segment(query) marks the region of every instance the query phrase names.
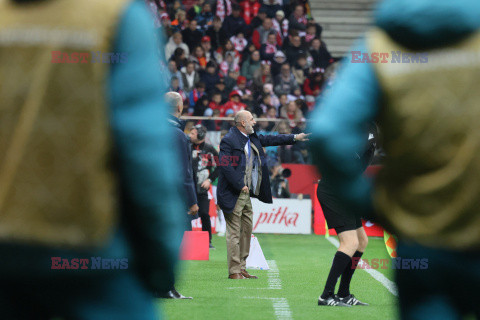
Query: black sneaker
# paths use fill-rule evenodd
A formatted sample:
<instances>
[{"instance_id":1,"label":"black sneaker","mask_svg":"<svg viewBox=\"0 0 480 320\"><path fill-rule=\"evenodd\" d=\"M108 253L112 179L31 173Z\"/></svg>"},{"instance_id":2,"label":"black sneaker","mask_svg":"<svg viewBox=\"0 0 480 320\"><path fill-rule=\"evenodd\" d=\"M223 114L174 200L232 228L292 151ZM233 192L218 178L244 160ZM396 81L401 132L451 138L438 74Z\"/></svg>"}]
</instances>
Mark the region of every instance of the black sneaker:
<instances>
[{"instance_id":1,"label":"black sneaker","mask_svg":"<svg viewBox=\"0 0 480 320\"><path fill-rule=\"evenodd\" d=\"M169 299L194 299L191 297L186 297L181 294L174 288L173 289L169 291L165 294L161 296L157 296L160 298Z\"/></svg>"},{"instance_id":2,"label":"black sneaker","mask_svg":"<svg viewBox=\"0 0 480 320\"><path fill-rule=\"evenodd\" d=\"M340 301L348 305L353 306L367 306L370 304L359 301L353 294L351 294L343 298L339 297L338 298Z\"/></svg>"},{"instance_id":3,"label":"black sneaker","mask_svg":"<svg viewBox=\"0 0 480 320\"><path fill-rule=\"evenodd\" d=\"M215 250L216 249L210 242L209 247L210 250Z\"/></svg>"},{"instance_id":4,"label":"black sneaker","mask_svg":"<svg viewBox=\"0 0 480 320\"><path fill-rule=\"evenodd\" d=\"M321 306L332 306L347 307L351 307L350 305L346 304L339 300L340 299L336 296L332 295L324 299L321 298L321 295L318 300L318 305Z\"/></svg>"}]
</instances>

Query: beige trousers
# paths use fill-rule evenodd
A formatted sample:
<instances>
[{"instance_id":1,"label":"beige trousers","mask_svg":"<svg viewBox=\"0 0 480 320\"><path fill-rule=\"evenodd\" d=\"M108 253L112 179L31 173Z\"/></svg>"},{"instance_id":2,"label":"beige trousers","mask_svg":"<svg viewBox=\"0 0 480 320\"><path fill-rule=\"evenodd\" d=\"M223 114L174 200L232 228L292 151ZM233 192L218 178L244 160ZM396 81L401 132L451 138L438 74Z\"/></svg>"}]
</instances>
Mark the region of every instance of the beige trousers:
<instances>
[{"instance_id":1,"label":"beige trousers","mask_svg":"<svg viewBox=\"0 0 480 320\"><path fill-rule=\"evenodd\" d=\"M246 260L249 254L252 229L252 224L253 214L251 201L249 193L241 192L234 209L232 213L223 213L226 221L226 232L227 254L229 274L240 273L241 270L246 268Z\"/></svg>"}]
</instances>

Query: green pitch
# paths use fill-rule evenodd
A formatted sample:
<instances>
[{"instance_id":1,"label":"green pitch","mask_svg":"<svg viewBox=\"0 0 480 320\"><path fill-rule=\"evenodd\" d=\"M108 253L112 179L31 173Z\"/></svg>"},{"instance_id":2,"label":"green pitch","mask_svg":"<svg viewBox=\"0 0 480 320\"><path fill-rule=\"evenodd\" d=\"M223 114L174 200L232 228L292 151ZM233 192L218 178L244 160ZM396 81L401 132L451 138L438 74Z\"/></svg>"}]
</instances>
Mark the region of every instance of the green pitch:
<instances>
[{"instance_id":1,"label":"green pitch","mask_svg":"<svg viewBox=\"0 0 480 320\"><path fill-rule=\"evenodd\" d=\"M257 275L260 279L233 280L227 279L226 245L225 238L214 236L213 243L217 250L210 250L210 261L183 261L177 284L177 290L187 296L193 296L194 300L162 300L159 305L167 319L178 320L192 320L197 319L214 320L219 319L224 320L323 319L397 319L396 298L380 283L363 270L356 270L351 285L351 291L359 300L369 303L368 307L356 307L346 308L317 306L317 300L323 289L336 248L322 236L310 235L275 235L257 234L258 239L267 260L274 261L279 273L256 270L250 270L251 274ZM388 255L382 238L371 238L363 259L386 259ZM377 269L389 279L393 281L393 272L389 269Z\"/></svg>"}]
</instances>

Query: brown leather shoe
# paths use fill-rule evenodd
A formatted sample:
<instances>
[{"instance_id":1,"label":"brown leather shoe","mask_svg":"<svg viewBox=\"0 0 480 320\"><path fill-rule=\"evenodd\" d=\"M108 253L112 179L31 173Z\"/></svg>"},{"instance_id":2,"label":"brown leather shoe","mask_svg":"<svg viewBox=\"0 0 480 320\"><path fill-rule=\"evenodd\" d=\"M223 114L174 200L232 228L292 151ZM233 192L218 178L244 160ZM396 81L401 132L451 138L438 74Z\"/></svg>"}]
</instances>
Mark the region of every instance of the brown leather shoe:
<instances>
[{"instance_id":1,"label":"brown leather shoe","mask_svg":"<svg viewBox=\"0 0 480 320\"><path fill-rule=\"evenodd\" d=\"M242 274L245 278L252 279L258 279L258 277L253 275L251 275L245 270L241 270L241 276Z\"/></svg>"},{"instance_id":2,"label":"brown leather shoe","mask_svg":"<svg viewBox=\"0 0 480 320\"><path fill-rule=\"evenodd\" d=\"M245 277L240 273L233 273L235 274L230 274L228 278L231 279L245 279Z\"/></svg>"}]
</instances>

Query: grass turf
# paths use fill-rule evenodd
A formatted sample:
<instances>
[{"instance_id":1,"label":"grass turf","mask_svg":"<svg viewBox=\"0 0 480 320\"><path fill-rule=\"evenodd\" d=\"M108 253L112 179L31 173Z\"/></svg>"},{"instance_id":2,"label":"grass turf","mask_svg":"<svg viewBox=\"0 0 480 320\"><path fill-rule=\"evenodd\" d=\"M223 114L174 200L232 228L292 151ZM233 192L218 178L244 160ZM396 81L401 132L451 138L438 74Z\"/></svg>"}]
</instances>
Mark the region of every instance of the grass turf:
<instances>
[{"instance_id":1,"label":"grass turf","mask_svg":"<svg viewBox=\"0 0 480 320\"><path fill-rule=\"evenodd\" d=\"M268 271L250 270L251 274L257 275L260 279L232 280L228 279L225 238L214 236L213 240L216 250L210 250L210 261L186 261L182 263L176 287L179 292L187 296L194 296L193 300L163 300L158 304L167 319L177 320L209 319L247 320L296 319L345 319L349 318L364 319L397 319L396 298L379 282L375 280L363 270L356 270L351 285L351 291L359 300L369 303L368 307L356 307L346 308L317 306L317 300L323 289L336 248L322 236L310 235L287 235L257 234L258 239L267 260L274 260L278 268L282 289L269 289ZM371 238L363 258L370 259L376 258L380 259L389 258L382 238ZM393 272L389 269L377 269L389 279L393 281ZM290 309L290 314L281 312L285 306L285 299ZM276 315L274 308L275 303L280 304ZM275 300L271 298L285 298L284 300Z\"/></svg>"}]
</instances>

